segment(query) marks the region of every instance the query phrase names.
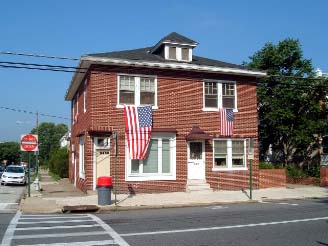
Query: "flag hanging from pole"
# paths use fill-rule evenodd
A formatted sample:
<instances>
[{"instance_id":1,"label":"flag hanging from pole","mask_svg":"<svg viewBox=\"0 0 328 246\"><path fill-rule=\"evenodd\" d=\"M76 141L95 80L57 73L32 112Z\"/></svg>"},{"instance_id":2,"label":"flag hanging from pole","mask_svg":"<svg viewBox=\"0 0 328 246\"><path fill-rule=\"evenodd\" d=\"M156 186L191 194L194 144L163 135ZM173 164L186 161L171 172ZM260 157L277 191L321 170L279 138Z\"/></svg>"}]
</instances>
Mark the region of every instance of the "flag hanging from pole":
<instances>
[{"instance_id":1,"label":"flag hanging from pole","mask_svg":"<svg viewBox=\"0 0 328 246\"><path fill-rule=\"evenodd\" d=\"M234 125L233 126L234 116L233 109L226 109L222 108L221 110L220 108L220 119L221 117L220 124L220 135L225 136L231 136L233 135L233 131Z\"/></svg>"},{"instance_id":2,"label":"flag hanging from pole","mask_svg":"<svg viewBox=\"0 0 328 246\"><path fill-rule=\"evenodd\" d=\"M138 106L140 107L133 106L129 106L125 105L124 107L125 125L125 129L128 146L131 159L144 159L147 153L147 149L151 138L152 126L152 106Z\"/></svg>"}]
</instances>

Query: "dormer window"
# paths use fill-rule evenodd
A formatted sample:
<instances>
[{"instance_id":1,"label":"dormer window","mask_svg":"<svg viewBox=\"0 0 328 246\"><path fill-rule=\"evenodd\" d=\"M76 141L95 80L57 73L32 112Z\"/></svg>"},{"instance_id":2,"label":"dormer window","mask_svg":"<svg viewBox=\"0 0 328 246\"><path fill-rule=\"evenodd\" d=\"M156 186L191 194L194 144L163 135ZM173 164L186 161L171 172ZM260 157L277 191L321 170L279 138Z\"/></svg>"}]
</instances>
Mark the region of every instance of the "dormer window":
<instances>
[{"instance_id":1,"label":"dormer window","mask_svg":"<svg viewBox=\"0 0 328 246\"><path fill-rule=\"evenodd\" d=\"M175 47L169 47L168 51L169 49L169 59L177 60L175 59L177 59L177 55L176 54L177 48Z\"/></svg>"},{"instance_id":2,"label":"dormer window","mask_svg":"<svg viewBox=\"0 0 328 246\"><path fill-rule=\"evenodd\" d=\"M189 61L189 48L181 48L181 59L185 61Z\"/></svg>"}]
</instances>

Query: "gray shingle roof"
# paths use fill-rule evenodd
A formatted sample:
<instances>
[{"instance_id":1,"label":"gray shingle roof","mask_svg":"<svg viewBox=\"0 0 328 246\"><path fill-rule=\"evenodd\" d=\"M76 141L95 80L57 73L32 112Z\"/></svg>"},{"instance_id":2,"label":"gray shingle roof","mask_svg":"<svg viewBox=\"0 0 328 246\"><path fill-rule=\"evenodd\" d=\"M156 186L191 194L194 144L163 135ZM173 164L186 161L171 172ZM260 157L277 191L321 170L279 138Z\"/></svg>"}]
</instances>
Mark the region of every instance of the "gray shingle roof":
<instances>
[{"instance_id":1,"label":"gray shingle roof","mask_svg":"<svg viewBox=\"0 0 328 246\"><path fill-rule=\"evenodd\" d=\"M175 32L172 32L160 40L159 43L161 43L165 41L172 42L182 43L187 44L194 45L199 44L195 41L190 39Z\"/></svg>"},{"instance_id":2,"label":"gray shingle roof","mask_svg":"<svg viewBox=\"0 0 328 246\"><path fill-rule=\"evenodd\" d=\"M150 53L151 47L129 50L111 52L103 53L89 54L85 56L104 58L120 59L124 60L143 61L151 62L174 63L181 63L181 61L166 60L159 55ZM238 65L217 60L207 58L193 55L192 57L192 61L187 63L191 64L205 66L232 68L244 69L257 71L259 70L254 69L244 66Z\"/></svg>"}]
</instances>

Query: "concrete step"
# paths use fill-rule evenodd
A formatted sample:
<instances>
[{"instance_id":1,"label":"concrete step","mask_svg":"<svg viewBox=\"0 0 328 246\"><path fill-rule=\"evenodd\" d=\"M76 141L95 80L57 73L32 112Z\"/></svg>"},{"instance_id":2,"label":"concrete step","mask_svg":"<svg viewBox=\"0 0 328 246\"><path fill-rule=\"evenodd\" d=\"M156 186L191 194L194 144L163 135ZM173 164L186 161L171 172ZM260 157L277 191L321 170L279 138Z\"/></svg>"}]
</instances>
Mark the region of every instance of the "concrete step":
<instances>
[{"instance_id":1,"label":"concrete step","mask_svg":"<svg viewBox=\"0 0 328 246\"><path fill-rule=\"evenodd\" d=\"M213 191L213 190L208 183L207 184L205 180L188 180L187 183L186 191L189 192L211 191Z\"/></svg>"}]
</instances>

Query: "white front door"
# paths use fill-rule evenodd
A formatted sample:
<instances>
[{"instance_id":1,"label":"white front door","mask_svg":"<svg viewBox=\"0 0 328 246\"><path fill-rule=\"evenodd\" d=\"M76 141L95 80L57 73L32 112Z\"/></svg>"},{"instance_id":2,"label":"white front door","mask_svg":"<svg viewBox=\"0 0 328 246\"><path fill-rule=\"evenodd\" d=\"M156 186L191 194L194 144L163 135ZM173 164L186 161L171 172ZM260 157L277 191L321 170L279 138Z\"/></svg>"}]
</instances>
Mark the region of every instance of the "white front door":
<instances>
[{"instance_id":1,"label":"white front door","mask_svg":"<svg viewBox=\"0 0 328 246\"><path fill-rule=\"evenodd\" d=\"M192 141L188 142L188 179L193 179L204 180L205 178L205 145L204 141Z\"/></svg>"},{"instance_id":2,"label":"white front door","mask_svg":"<svg viewBox=\"0 0 328 246\"><path fill-rule=\"evenodd\" d=\"M96 181L99 177L104 176L110 176L110 154L109 150L96 149Z\"/></svg>"}]
</instances>

